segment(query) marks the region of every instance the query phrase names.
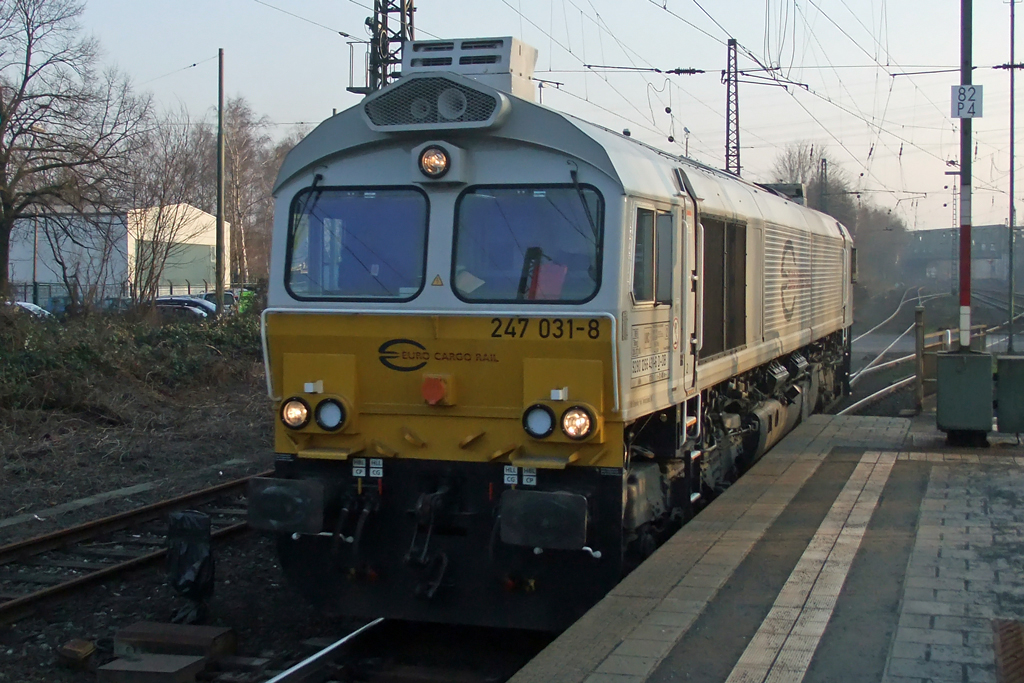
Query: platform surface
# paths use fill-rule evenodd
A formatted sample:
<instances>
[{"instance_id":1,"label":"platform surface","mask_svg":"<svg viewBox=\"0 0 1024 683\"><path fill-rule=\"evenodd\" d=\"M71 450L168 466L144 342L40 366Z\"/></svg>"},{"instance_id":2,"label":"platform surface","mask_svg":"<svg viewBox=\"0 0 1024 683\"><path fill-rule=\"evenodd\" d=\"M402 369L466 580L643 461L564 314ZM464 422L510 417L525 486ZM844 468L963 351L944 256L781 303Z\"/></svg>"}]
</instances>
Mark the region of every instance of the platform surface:
<instances>
[{"instance_id":1,"label":"platform surface","mask_svg":"<svg viewBox=\"0 0 1024 683\"><path fill-rule=\"evenodd\" d=\"M591 610L511 679L511 683L658 683L865 682L996 682L997 672L993 619L1024 620L1024 449L1005 437L987 449L947 449L937 434L908 419L848 416L814 416L799 427Z\"/></svg>"}]
</instances>

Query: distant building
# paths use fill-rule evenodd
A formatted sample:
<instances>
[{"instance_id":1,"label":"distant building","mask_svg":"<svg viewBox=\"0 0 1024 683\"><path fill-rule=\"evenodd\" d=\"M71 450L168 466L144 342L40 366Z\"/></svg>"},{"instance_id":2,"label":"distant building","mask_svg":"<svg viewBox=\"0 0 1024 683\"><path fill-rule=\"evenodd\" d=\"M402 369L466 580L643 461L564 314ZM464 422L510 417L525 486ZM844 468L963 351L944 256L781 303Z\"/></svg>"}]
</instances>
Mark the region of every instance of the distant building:
<instances>
[{"instance_id":1,"label":"distant building","mask_svg":"<svg viewBox=\"0 0 1024 683\"><path fill-rule=\"evenodd\" d=\"M66 280L77 282L80 290L96 303L130 297L136 265L146 263L148 254L166 243L166 258L160 278L160 294L212 291L216 288L216 217L188 204L180 204L167 207L130 210L124 213L99 213L83 216L69 213L25 218L16 222L11 238L9 278L16 299L31 301L35 290L41 306L59 310L67 300ZM224 286L228 289L227 265L230 261L230 226L225 224Z\"/></svg>"},{"instance_id":2,"label":"distant building","mask_svg":"<svg viewBox=\"0 0 1024 683\"><path fill-rule=\"evenodd\" d=\"M902 255L903 273L907 284L940 284L944 287L958 271L959 255L959 229L943 229L914 231L909 233L909 238ZM1006 225L972 226L972 281L984 284L990 281L1004 284L1007 280L1009 262L1008 251L1009 232ZM1018 279L1024 272L1024 266L1019 257L1015 263ZM1024 252L1019 244L1024 234L1017 226L1018 257Z\"/></svg>"}]
</instances>

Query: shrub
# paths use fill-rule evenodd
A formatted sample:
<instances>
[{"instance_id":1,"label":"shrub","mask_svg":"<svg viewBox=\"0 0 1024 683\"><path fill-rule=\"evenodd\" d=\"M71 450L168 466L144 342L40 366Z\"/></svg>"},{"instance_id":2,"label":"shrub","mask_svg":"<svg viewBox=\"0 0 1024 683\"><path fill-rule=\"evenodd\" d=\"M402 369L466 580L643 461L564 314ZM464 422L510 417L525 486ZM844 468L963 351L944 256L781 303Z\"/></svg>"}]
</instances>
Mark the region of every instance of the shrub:
<instances>
[{"instance_id":1,"label":"shrub","mask_svg":"<svg viewBox=\"0 0 1024 683\"><path fill-rule=\"evenodd\" d=\"M239 315L202 324L156 322L117 315L88 315L59 320L37 318L0 306L0 409L53 409L106 415L110 420L121 421L110 407L133 396L170 395L186 389L215 385L232 380L251 380L254 366L261 358L258 315Z\"/></svg>"}]
</instances>

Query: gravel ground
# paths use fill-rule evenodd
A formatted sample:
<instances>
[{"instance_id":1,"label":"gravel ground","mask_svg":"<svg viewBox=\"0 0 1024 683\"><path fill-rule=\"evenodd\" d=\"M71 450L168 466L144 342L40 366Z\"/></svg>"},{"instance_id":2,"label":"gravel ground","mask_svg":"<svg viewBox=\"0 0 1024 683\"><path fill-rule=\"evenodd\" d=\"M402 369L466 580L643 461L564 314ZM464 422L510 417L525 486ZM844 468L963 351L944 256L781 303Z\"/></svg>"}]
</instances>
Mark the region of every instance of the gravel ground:
<instances>
[{"instance_id":1,"label":"gravel ground","mask_svg":"<svg viewBox=\"0 0 1024 683\"><path fill-rule=\"evenodd\" d=\"M137 507L272 467L272 408L262 383L262 366L254 366L251 381L230 384L211 390L192 391L133 409L140 417L121 425L109 425L86 416L50 411L0 411L0 545ZM51 508L95 495L141 484L154 484L152 489L55 515ZM14 525L5 524L3 520L33 514L32 520Z\"/></svg>"},{"instance_id":2,"label":"gravel ground","mask_svg":"<svg viewBox=\"0 0 1024 683\"><path fill-rule=\"evenodd\" d=\"M137 409L150 412L151 418L118 425L103 424L86 416L37 411L7 411L0 415L0 545L128 510L272 467L272 410L262 384L262 367L253 368L252 380L174 396ZM96 641L104 652L109 652L112 637L118 629L140 620L167 621L183 603L165 583L163 567L154 565L116 578L40 607L34 615L0 629L0 681L95 681L95 673L69 670L59 665L54 652L73 637ZM346 634L351 624L327 621L283 582L271 541L253 532L215 544L217 586L207 623L232 627L238 635L240 655L300 653L302 639ZM50 509L104 492L152 482L152 489L58 514ZM5 520L28 515L30 520L3 526Z\"/></svg>"},{"instance_id":3,"label":"gravel ground","mask_svg":"<svg viewBox=\"0 0 1024 683\"><path fill-rule=\"evenodd\" d=\"M95 674L89 671L75 671L58 664L55 651L73 637L94 641L103 649L99 664L111 659L110 640L119 629L141 620L166 622L183 603L165 583L162 567L150 567L74 594L68 599L43 606L35 615L8 626L0 627L0 681L79 683L95 681ZM353 623L330 620L320 615L284 583L269 539L254 533L248 533L231 540L214 544L217 584L210 606L208 624L233 628L237 634L240 656L289 656L304 652L301 640L317 637L340 637L351 630Z\"/></svg>"}]
</instances>

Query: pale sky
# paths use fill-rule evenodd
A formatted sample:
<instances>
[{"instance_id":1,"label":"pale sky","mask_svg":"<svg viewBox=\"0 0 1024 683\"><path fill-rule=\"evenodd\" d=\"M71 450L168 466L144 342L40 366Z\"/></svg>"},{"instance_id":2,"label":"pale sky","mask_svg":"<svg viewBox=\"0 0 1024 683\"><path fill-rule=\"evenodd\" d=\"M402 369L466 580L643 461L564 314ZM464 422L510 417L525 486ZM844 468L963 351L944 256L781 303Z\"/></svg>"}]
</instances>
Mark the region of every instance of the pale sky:
<instances>
[{"instance_id":1,"label":"pale sky","mask_svg":"<svg viewBox=\"0 0 1024 683\"><path fill-rule=\"evenodd\" d=\"M959 72L902 74L959 67L960 1L948 0L418 0L416 18L417 39L513 35L539 49L536 77L564 84L543 88L544 104L618 130L629 128L635 138L680 154L688 127L690 156L716 167L724 167L725 89L720 76L726 64L726 38L733 37L763 65L780 66L788 79L810 87L740 84L741 162L745 179L767 181L778 150L800 140L829 149L864 197L902 217L912 230L953 225L950 161L959 155L958 123L950 117L950 88L959 82ZM295 122L314 124L360 100L349 92L349 41L338 30L363 38L372 0L88 0L83 26L101 40L104 62L128 72L139 89L152 92L159 107L186 106L194 116L206 113L217 103L217 48L225 48L227 96L242 96L274 122L274 134L285 135ZM974 224L1006 223L1009 209L1009 71L990 68L1009 61L1009 4L1001 0L974 0L974 83L984 85L984 118L974 120ZM688 76L630 72L608 73L584 68L584 64L668 69L694 67L708 73ZM741 53L740 70L759 68L753 59ZM1022 150L1017 159L1017 197L1021 192ZM362 47L356 46L357 69L363 64ZM1024 63L1024 44L1014 56ZM268 4L304 18L288 16Z\"/></svg>"}]
</instances>

